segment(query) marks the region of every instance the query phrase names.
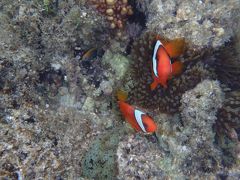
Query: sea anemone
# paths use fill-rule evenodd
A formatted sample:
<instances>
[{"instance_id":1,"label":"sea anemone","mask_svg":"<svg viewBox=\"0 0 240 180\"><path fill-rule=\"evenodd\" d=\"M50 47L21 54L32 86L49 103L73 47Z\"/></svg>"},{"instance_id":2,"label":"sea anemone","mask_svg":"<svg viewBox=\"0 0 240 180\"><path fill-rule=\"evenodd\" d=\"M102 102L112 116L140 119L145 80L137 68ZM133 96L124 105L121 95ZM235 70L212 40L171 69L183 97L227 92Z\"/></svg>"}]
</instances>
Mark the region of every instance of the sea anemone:
<instances>
[{"instance_id":1,"label":"sea anemone","mask_svg":"<svg viewBox=\"0 0 240 180\"><path fill-rule=\"evenodd\" d=\"M180 100L183 93L188 90L193 88L200 82L205 79L216 77L215 76L214 72L206 65L201 62L201 57L193 62L197 63L190 63L186 64L184 72L180 75L169 80L168 83L168 87L166 90L159 85L156 90L152 91L151 92L150 85L153 81L151 71L151 63L152 51L157 35L152 33L145 33L141 38L133 43L132 51L131 53L133 62L132 63L132 68L131 75L133 86L132 90L130 92L130 99L131 103L147 108L151 108L153 111L158 109L166 113L172 113L177 112L180 105Z\"/></svg>"}]
</instances>

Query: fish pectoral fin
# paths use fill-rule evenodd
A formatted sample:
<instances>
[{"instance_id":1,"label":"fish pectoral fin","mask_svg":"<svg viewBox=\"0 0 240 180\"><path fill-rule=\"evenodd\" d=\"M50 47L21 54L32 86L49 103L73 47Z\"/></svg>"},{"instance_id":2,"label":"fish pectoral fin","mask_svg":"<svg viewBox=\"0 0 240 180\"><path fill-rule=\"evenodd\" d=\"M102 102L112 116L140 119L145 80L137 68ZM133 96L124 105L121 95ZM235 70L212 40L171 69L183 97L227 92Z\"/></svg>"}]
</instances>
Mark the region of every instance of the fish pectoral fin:
<instances>
[{"instance_id":1,"label":"fish pectoral fin","mask_svg":"<svg viewBox=\"0 0 240 180\"><path fill-rule=\"evenodd\" d=\"M183 63L179 61L175 61L172 65L172 71L171 76L176 76L182 73L183 69Z\"/></svg>"},{"instance_id":2,"label":"fish pectoral fin","mask_svg":"<svg viewBox=\"0 0 240 180\"><path fill-rule=\"evenodd\" d=\"M164 44L164 46L170 57L172 58L180 56L182 53L183 55L183 53L185 49L185 44L186 44L184 39L182 38L176 38L178 39L171 40L168 42Z\"/></svg>"},{"instance_id":3,"label":"fish pectoral fin","mask_svg":"<svg viewBox=\"0 0 240 180\"><path fill-rule=\"evenodd\" d=\"M158 83L156 79L153 79L155 80L151 83L150 87L152 91L157 87Z\"/></svg>"}]
</instances>

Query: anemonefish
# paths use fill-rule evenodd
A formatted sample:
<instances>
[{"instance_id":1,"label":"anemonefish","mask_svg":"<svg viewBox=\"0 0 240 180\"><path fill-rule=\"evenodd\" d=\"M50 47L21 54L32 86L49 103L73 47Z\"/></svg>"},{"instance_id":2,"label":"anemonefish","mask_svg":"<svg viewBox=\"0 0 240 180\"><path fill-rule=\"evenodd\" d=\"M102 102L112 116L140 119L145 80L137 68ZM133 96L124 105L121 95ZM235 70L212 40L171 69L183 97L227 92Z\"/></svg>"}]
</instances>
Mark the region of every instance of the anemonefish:
<instances>
[{"instance_id":1,"label":"anemonefish","mask_svg":"<svg viewBox=\"0 0 240 180\"><path fill-rule=\"evenodd\" d=\"M153 82L150 86L151 90L154 90L157 86L159 84L161 85L165 88L167 88L167 80L171 78L176 75L180 74L182 70L183 66L183 64L179 61L175 61L173 64L171 59L179 56L183 53L184 49L185 42L184 39L177 39L167 42L163 41L162 42L158 36L156 42L157 43L155 43L152 56L152 70Z\"/></svg>"},{"instance_id":2,"label":"anemonefish","mask_svg":"<svg viewBox=\"0 0 240 180\"><path fill-rule=\"evenodd\" d=\"M121 112L124 117L129 124L137 131L141 131L147 133L152 133L156 131L157 130L157 126L151 117L141 110L125 102L127 95L122 91L118 91L117 95L118 97L118 104Z\"/></svg>"}]
</instances>

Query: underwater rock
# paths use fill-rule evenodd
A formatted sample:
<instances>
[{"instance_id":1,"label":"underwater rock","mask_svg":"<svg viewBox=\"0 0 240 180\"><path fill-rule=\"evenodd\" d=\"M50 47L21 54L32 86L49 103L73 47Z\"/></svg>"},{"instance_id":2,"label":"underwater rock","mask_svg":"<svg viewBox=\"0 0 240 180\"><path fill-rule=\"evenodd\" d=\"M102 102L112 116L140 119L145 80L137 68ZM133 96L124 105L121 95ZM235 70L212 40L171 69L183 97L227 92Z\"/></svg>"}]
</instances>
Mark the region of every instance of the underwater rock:
<instances>
[{"instance_id":1,"label":"underwater rock","mask_svg":"<svg viewBox=\"0 0 240 180\"><path fill-rule=\"evenodd\" d=\"M162 179L167 177L165 173L159 167L159 163L162 159L163 154L161 152L158 148L157 144L149 142L143 135L136 134L134 135L126 136L122 138L121 138L117 151L118 174L117 178L121 180L130 179Z\"/></svg>"},{"instance_id":2,"label":"underwater rock","mask_svg":"<svg viewBox=\"0 0 240 180\"><path fill-rule=\"evenodd\" d=\"M205 80L198 84L194 89L190 90L183 94L181 101L181 114L183 126L183 130L181 136L185 139L182 143L190 149L189 153L186 158L182 163L183 168L182 169L185 175L195 175L199 173L206 174L210 174L219 170L218 164L221 163L221 153L217 147L213 144L214 142L215 133L212 128L214 123L217 119L217 113L218 109L222 107L223 102L224 98L224 94L221 89L218 81Z\"/></svg>"},{"instance_id":3,"label":"underwater rock","mask_svg":"<svg viewBox=\"0 0 240 180\"><path fill-rule=\"evenodd\" d=\"M50 19L45 19L44 23L41 27L42 31L42 43L44 47L45 52L53 56L56 54L64 54L64 52L68 52L73 51L74 47L78 47L84 50L95 47L101 47L105 44L108 39L108 30L105 19L97 15L92 8L87 8L84 6L79 6L75 4L66 11L68 12L62 12L65 14L63 15L60 14L58 18Z\"/></svg>"},{"instance_id":4,"label":"underwater rock","mask_svg":"<svg viewBox=\"0 0 240 180\"><path fill-rule=\"evenodd\" d=\"M203 48L211 47L216 48L222 45L229 40L238 26L235 22L239 22L239 18L240 2L233 0L227 1L229 0L199 1L191 1L185 0L180 2L176 0L170 2L162 0L152 0L149 6L144 0L140 0L137 2L143 6L146 4L148 7L140 9L146 9L145 13L147 17L147 30L155 32L171 39L179 37L184 37L189 42L191 50L199 50Z\"/></svg>"}]
</instances>

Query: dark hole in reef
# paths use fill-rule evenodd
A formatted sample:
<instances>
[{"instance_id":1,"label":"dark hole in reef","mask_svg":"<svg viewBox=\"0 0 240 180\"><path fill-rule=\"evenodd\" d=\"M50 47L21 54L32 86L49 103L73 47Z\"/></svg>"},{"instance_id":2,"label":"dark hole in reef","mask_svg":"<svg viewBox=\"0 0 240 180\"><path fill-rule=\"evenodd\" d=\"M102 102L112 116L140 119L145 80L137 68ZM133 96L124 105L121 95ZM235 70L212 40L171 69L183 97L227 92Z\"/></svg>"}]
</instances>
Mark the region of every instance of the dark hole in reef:
<instances>
[{"instance_id":1,"label":"dark hole in reef","mask_svg":"<svg viewBox=\"0 0 240 180\"><path fill-rule=\"evenodd\" d=\"M129 3L130 6L131 4L134 14L130 16L129 15L128 22L131 23L135 23L140 25L143 29L146 28L146 17L144 13L139 11L137 8L136 3L136 1L134 0L130 0ZM127 54L130 54L132 46L133 40L134 39L130 39L130 40L127 46L126 51Z\"/></svg>"},{"instance_id":2,"label":"dark hole in reef","mask_svg":"<svg viewBox=\"0 0 240 180\"><path fill-rule=\"evenodd\" d=\"M201 95L199 93L196 97L197 99L201 98Z\"/></svg>"},{"instance_id":3,"label":"dark hole in reef","mask_svg":"<svg viewBox=\"0 0 240 180\"><path fill-rule=\"evenodd\" d=\"M59 180L65 180L59 175L54 179Z\"/></svg>"},{"instance_id":4,"label":"dark hole in reef","mask_svg":"<svg viewBox=\"0 0 240 180\"><path fill-rule=\"evenodd\" d=\"M141 177L139 176L135 176L135 179L140 180L141 180Z\"/></svg>"},{"instance_id":5,"label":"dark hole in reef","mask_svg":"<svg viewBox=\"0 0 240 180\"><path fill-rule=\"evenodd\" d=\"M18 156L21 161L23 161L27 158L28 154L25 152L21 151Z\"/></svg>"},{"instance_id":6,"label":"dark hole in reef","mask_svg":"<svg viewBox=\"0 0 240 180\"><path fill-rule=\"evenodd\" d=\"M228 176L227 174L217 174L217 179L224 180L226 180Z\"/></svg>"},{"instance_id":7,"label":"dark hole in reef","mask_svg":"<svg viewBox=\"0 0 240 180\"><path fill-rule=\"evenodd\" d=\"M126 148L126 153L129 154L130 152L130 148Z\"/></svg>"},{"instance_id":8,"label":"dark hole in reef","mask_svg":"<svg viewBox=\"0 0 240 180\"><path fill-rule=\"evenodd\" d=\"M146 139L150 142L155 143L157 142L156 136L155 138L153 135L145 135Z\"/></svg>"},{"instance_id":9,"label":"dark hole in reef","mask_svg":"<svg viewBox=\"0 0 240 180\"><path fill-rule=\"evenodd\" d=\"M36 121L34 117L32 116L24 120L24 122L31 123L35 123Z\"/></svg>"},{"instance_id":10,"label":"dark hole in reef","mask_svg":"<svg viewBox=\"0 0 240 180\"><path fill-rule=\"evenodd\" d=\"M205 172L209 173L213 171L217 164L216 160L211 156L209 156L205 159L209 162L205 163L207 162L202 162L202 168L203 172Z\"/></svg>"},{"instance_id":11,"label":"dark hole in reef","mask_svg":"<svg viewBox=\"0 0 240 180\"><path fill-rule=\"evenodd\" d=\"M93 159L90 159L89 163L91 164L91 168L90 166L89 169L93 169L93 162L94 164Z\"/></svg>"},{"instance_id":12,"label":"dark hole in reef","mask_svg":"<svg viewBox=\"0 0 240 180\"><path fill-rule=\"evenodd\" d=\"M136 1L134 0L130 0L129 3L132 7L134 14L129 17L128 20L131 23L137 23L141 25L142 27L146 27L146 17L144 13L139 11L137 8Z\"/></svg>"},{"instance_id":13,"label":"dark hole in reef","mask_svg":"<svg viewBox=\"0 0 240 180\"><path fill-rule=\"evenodd\" d=\"M7 162L3 164L2 167L3 169L9 172L14 172L16 169L13 164L9 163L8 164Z\"/></svg>"},{"instance_id":14,"label":"dark hole in reef","mask_svg":"<svg viewBox=\"0 0 240 180\"><path fill-rule=\"evenodd\" d=\"M40 83L57 84L59 85L63 83L64 79L65 73L63 70L59 69L60 70L54 70L53 68L49 68L49 67L39 72L39 81Z\"/></svg>"},{"instance_id":15,"label":"dark hole in reef","mask_svg":"<svg viewBox=\"0 0 240 180\"><path fill-rule=\"evenodd\" d=\"M13 100L12 103L12 107L15 109L19 109L20 108L20 104L16 101L18 100Z\"/></svg>"},{"instance_id":16,"label":"dark hole in reef","mask_svg":"<svg viewBox=\"0 0 240 180\"><path fill-rule=\"evenodd\" d=\"M52 142L52 147L57 146L58 145L58 141L57 137L54 137L50 138Z\"/></svg>"},{"instance_id":17,"label":"dark hole in reef","mask_svg":"<svg viewBox=\"0 0 240 180\"><path fill-rule=\"evenodd\" d=\"M94 85L96 87L94 88L99 88L101 81L107 79L105 75L102 73L105 71L104 68L103 68L99 57L96 57L93 59L80 60L79 64L81 68L81 73L86 76L87 79L89 83Z\"/></svg>"}]
</instances>

